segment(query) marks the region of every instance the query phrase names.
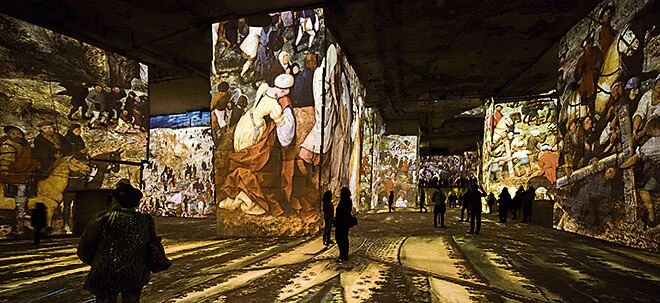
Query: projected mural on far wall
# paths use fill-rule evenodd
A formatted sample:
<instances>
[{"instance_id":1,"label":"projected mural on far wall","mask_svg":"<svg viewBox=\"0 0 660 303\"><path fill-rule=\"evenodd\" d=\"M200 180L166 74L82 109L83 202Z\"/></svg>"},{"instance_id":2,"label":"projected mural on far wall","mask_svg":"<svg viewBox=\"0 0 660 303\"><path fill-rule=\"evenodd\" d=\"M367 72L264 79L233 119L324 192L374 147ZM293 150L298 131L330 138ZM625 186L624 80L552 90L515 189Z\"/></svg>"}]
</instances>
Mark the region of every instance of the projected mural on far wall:
<instances>
[{"instance_id":1,"label":"projected mural on far wall","mask_svg":"<svg viewBox=\"0 0 660 303\"><path fill-rule=\"evenodd\" d=\"M394 191L394 208L412 208L417 206L417 187L417 136L384 135L380 137L377 148L374 152L374 178L372 202L371 209L383 209L388 207L388 200L389 192Z\"/></svg>"},{"instance_id":2,"label":"projected mural on far wall","mask_svg":"<svg viewBox=\"0 0 660 303\"><path fill-rule=\"evenodd\" d=\"M660 57L660 2L652 0L604 1L562 39L559 57L561 66L558 88L561 106L559 121L560 165L557 186L561 189L562 197L555 206L554 224L556 228L660 252L660 171L658 167L660 151Z\"/></svg>"},{"instance_id":3,"label":"projected mural on far wall","mask_svg":"<svg viewBox=\"0 0 660 303\"><path fill-rule=\"evenodd\" d=\"M322 8L271 14L272 23L264 27L251 26L249 19L232 20L216 24L212 27L214 51L211 76L211 110L212 134L215 145L214 164L218 226L218 233L228 236L301 235L318 232L322 222L319 210L322 191L330 189L337 198L341 186L347 186L352 190L354 201L359 195L359 172L364 90L346 59L341 48L326 31Z\"/></svg>"},{"instance_id":4,"label":"projected mural on far wall","mask_svg":"<svg viewBox=\"0 0 660 303\"><path fill-rule=\"evenodd\" d=\"M214 188L212 181L212 167L213 145L211 133L209 112L189 112L191 113L152 117L151 122L149 149L150 154L149 161L143 172L143 188L145 197L140 207L141 211L161 216L188 217L203 217L215 215Z\"/></svg>"},{"instance_id":5,"label":"projected mural on far wall","mask_svg":"<svg viewBox=\"0 0 660 303\"><path fill-rule=\"evenodd\" d=\"M128 179L136 186L140 180L140 161L146 159L146 148L149 113L147 90L147 67L137 62L28 23L0 14L0 58L3 62L0 66L0 123L4 132L0 144L0 220L2 233L0 238L29 232L27 210L34 208L37 201L45 202L48 210L48 231L55 233L70 232L73 194L64 192L70 190L111 188L121 179Z\"/></svg>"},{"instance_id":6,"label":"projected mural on far wall","mask_svg":"<svg viewBox=\"0 0 660 303\"><path fill-rule=\"evenodd\" d=\"M551 199L554 194L558 154L556 140L557 122L556 99L546 98L539 98L531 100L516 102L499 103L487 102L486 115L484 130L484 139L482 147L482 180L487 191L499 194L503 188L507 187L510 193L514 194L521 186L526 190L533 186L537 191L537 197Z\"/></svg>"}]
</instances>

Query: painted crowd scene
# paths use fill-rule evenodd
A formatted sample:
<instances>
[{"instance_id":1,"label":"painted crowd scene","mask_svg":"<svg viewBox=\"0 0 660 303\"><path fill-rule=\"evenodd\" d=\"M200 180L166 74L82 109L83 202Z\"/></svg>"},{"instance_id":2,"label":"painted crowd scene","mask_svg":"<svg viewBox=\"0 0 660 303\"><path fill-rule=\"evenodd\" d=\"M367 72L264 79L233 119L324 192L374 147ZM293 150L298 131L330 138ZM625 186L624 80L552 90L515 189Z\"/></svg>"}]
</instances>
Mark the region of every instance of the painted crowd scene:
<instances>
[{"instance_id":1,"label":"painted crowd scene","mask_svg":"<svg viewBox=\"0 0 660 303\"><path fill-rule=\"evenodd\" d=\"M329 190L338 198L340 187L348 186L354 195L358 194L364 107L364 90L343 52L326 28L322 8L271 13L271 24L266 26L252 26L247 18L226 21L212 25L214 56L211 68L211 126L214 145L214 178L216 192L218 231L221 235L232 236L299 235L315 233L321 228L320 199L322 191Z\"/></svg>"},{"instance_id":2,"label":"painted crowd scene","mask_svg":"<svg viewBox=\"0 0 660 303\"><path fill-rule=\"evenodd\" d=\"M656 251L660 249L660 178L658 166L660 162L660 76L660 6L657 1L637 0L604 1L561 40L559 58L560 62L558 90L560 101L558 148L560 152L557 186L562 194L555 206L554 224L556 228L637 247Z\"/></svg>"},{"instance_id":3,"label":"painted crowd scene","mask_svg":"<svg viewBox=\"0 0 660 303\"><path fill-rule=\"evenodd\" d=\"M149 101L147 93L147 66L46 29L0 14L0 56L2 60L0 82L0 102L3 107L3 114L0 118L3 133L0 139L0 222L2 232L0 238L18 237L31 230L29 211L40 201L47 207L47 232L54 234L71 232L72 207L75 203L73 190L113 188L119 180L126 179L137 186L141 180L139 163L146 158L147 133L149 126Z\"/></svg>"}]
</instances>

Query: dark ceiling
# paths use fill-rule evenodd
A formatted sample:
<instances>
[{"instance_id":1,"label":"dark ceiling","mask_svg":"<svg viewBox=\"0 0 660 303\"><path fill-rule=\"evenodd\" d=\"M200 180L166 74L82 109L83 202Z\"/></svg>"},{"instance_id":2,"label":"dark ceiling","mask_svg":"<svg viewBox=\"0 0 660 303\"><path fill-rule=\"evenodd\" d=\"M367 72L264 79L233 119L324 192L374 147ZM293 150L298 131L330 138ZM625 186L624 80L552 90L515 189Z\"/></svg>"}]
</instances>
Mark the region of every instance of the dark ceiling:
<instances>
[{"instance_id":1,"label":"dark ceiling","mask_svg":"<svg viewBox=\"0 0 660 303\"><path fill-rule=\"evenodd\" d=\"M182 0L149 1L93 0L84 1L64 0L47 1L25 0L21 1L1 1L0 10L4 13L68 35L89 43L150 64L152 113L157 114L180 112L209 107L208 79L211 57L211 23L243 16L261 16L265 13L303 7L326 6L327 24L342 46L367 89L367 103L380 109L387 121L400 119L417 120L421 126L423 147L452 152L474 147L482 132L482 118L454 117L462 112L481 105L485 97L515 98L543 93L554 88L556 81L558 43L563 35L601 1L545 0L480 1L472 0L427 0L423 1L383 0L342 1L294 0Z\"/></svg>"}]
</instances>

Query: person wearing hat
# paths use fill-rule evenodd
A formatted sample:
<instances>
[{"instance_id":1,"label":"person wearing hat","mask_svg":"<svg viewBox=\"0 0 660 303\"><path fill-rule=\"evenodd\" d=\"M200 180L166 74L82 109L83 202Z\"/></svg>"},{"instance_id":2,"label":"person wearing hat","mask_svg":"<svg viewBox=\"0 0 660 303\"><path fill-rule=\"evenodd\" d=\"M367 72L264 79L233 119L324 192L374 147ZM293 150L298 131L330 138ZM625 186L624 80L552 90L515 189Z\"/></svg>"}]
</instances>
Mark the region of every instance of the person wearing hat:
<instances>
[{"instance_id":1,"label":"person wearing hat","mask_svg":"<svg viewBox=\"0 0 660 303\"><path fill-rule=\"evenodd\" d=\"M31 180L32 173L38 168L38 164L34 159L32 155L32 149L29 143L24 137L24 132L18 127L11 125L3 126L5 136L0 137L0 183L13 187L17 191L14 195L16 206L16 217L18 223L16 233L20 234L24 232L24 219L27 213L27 204L28 200L27 193L27 188ZM5 195L10 194L6 190Z\"/></svg>"},{"instance_id":2,"label":"person wearing hat","mask_svg":"<svg viewBox=\"0 0 660 303\"><path fill-rule=\"evenodd\" d=\"M645 93L641 98L638 105L637 109L633 115L633 137L638 139L639 133L643 127L645 122L651 119L649 118L660 116L660 73L655 79L654 83L653 88Z\"/></svg>"},{"instance_id":3,"label":"person wearing hat","mask_svg":"<svg viewBox=\"0 0 660 303\"><path fill-rule=\"evenodd\" d=\"M129 184L118 184L112 193L116 203L111 210L99 213L86 227L80 239L77 249L77 254L80 260L91 267L84 283L84 289L92 293L96 298L96 302L116 302L120 293L123 302L139 302L142 289L148 284L151 276L149 266L151 258L149 244L153 241L156 234L154 220L151 215L142 213L136 210L143 196L142 192Z\"/></svg>"},{"instance_id":4,"label":"person wearing hat","mask_svg":"<svg viewBox=\"0 0 660 303\"><path fill-rule=\"evenodd\" d=\"M277 127L284 125L285 121L282 109L277 99L288 95L290 88L294 85L294 80L292 76L287 74L281 74L274 80L274 86L266 88L265 92L261 96L257 95L256 101L255 105L246 112L241 118L236 126L234 134L234 150L237 152L256 143L266 130L266 122L265 117L271 118Z\"/></svg>"},{"instance_id":5,"label":"person wearing hat","mask_svg":"<svg viewBox=\"0 0 660 303\"><path fill-rule=\"evenodd\" d=\"M64 139L63 136L56 131L52 122L46 121L39 124L40 132L35 138L33 143L34 147L34 157L39 163L40 168L35 177L38 179L42 179L48 177L53 168L54 162L62 156L62 143Z\"/></svg>"},{"instance_id":6,"label":"person wearing hat","mask_svg":"<svg viewBox=\"0 0 660 303\"><path fill-rule=\"evenodd\" d=\"M556 153L552 151L552 147L548 144L543 144L541 147L541 154L539 158L538 164L541 169L540 175L544 175L548 180L551 184L555 184L556 180L557 180L557 176L556 172L558 167L559 157Z\"/></svg>"}]
</instances>

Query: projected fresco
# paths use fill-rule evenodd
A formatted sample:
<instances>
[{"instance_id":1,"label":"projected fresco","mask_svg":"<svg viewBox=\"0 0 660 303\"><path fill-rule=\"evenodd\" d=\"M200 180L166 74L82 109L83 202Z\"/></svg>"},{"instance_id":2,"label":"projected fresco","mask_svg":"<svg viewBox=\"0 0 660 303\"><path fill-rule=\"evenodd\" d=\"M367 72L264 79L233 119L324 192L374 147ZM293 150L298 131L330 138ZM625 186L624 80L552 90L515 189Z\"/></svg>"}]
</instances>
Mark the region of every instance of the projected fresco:
<instances>
[{"instance_id":1,"label":"projected fresco","mask_svg":"<svg viewBox=\"0 0 660 303\"><path fill-rule=\"evenodd\" d=\"M251 26L249 19L232 20L213 25L214 58L212 64L211 118L213 139L215 144L214 178L216 190L218 233L229 236L299 235L315 233L321 226L320 199L323 190L331 190L336 198L342 185L351 188L354 201L359 195L359 172L364 90L359 83L353 70L348 64L342 51L325 29L322 8L272 14L272 23L264 27Z\"/></svg>"},{"instance_id":2,"label":"projected fresco","mask_svg":"<svg viewBox=\"0 0 660 303\"><path fill-rule=\"evenodd\" d=\"M417 185L417 136L384 135L378 140L376 148L374 152L373 184L372 209L380 209L388 207L388 196L390 191L394 191L394 207L399 208L416 207Z\"/></svg>"},{"instance_id":3,"label":"projected fresco","mask_svg":"<svg viewBox=\"0 0 660 303\"><path fill-rule=\"evenodd\" d=\"M360 173L360 188L359 203L354 204L359 211L372 209L372 196L375 189L373 186L374 173L373 168L375 158L373 154L377 153L379 141L384 130L384 126L380 117L379 112L373 108L365 108L362 146L362 155Z\"/></svg>"},{"instance_id":4,"label":"projected fresco","mask_svg":"<svg viewBox=\"0 0 660 303\"><path fill-rule=\"evenodd\" d=\"M109 188L124 177L139 185L140 161L146 159L146 148L149 113L149 103L147 95L147 67L135 61L94 47L73 39L4 15L0 15L0 56L2 60L0 82L0 124L3 128L0 150L0 187L2 200L0 209L3 213L1 225L13 225L12 233L21 234L27 230L26 209L32 209L37 200L44 202L48 209L48 229L54 233L69 231L69 224L65 229L63 221L64 214L70 215L71 203L63 191L91 188Z\"/></svg>"},{"instance_id":5,"label":"projected fresco","mask_svg":"<svg viewBox=\"0 0 660 303\"><path fill-rule=\"evenodd\" d=\"M186 114L152 117L149 146L150 157L143 173L143 188L145 196L140 207L141 211L161 216L192 217L215 216L214 189L212 180L213 150L209 114L200 112ZM206 126L200 126L206 120Z\"/></svg>"},{"instance_id":6,"label":"projected fresco","mask_svg":"<svg viewBox=\"0 0 660 303\"><path fill-rule=\"evenodd\" d=\"M490 101L487 106L482 149L482 180L487 191L497 193L501 192L502 188L516 189L521 186L526 189L531 186L543 193L552 193L556 179L557 159L556 144L556 99L535 99L527 101L494 104Z\"/></svg>"},{"instance_id":7,"label":"projected fresco","mask_svg":"<svg viewBox=\"0 0 660 303\"><path fill-rule=\"evenodd\" d=\"M555 227L561 229L655 251L659 250L660 224L660 202L658 165L660 150L659 137L660 93L660 35L660 3L656 1L625 1L603 2L562 39L560 51L560 76L558 85L561 107L559 118L560 178L557 183L562 195L555 207Z\"/></svg>"},{"instance_id":8,"label":"projected fresco","mask_svg":"<svg viewBox=\"0 0 660 303\"><path fill-rule=\"evenodd\" d=\"M445 187L464 187L470 179L477 177L479 164L478 155L474 152L466 152L461 155L427 156L420 157L419 181L429 187L434 187L438 185Z\"/></svg>"}]
</instances>

